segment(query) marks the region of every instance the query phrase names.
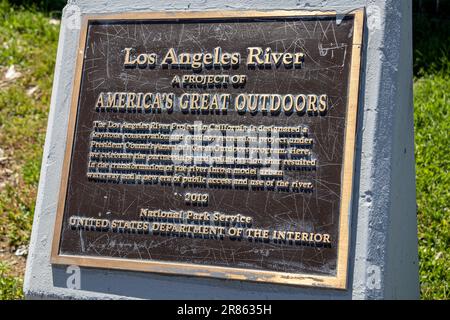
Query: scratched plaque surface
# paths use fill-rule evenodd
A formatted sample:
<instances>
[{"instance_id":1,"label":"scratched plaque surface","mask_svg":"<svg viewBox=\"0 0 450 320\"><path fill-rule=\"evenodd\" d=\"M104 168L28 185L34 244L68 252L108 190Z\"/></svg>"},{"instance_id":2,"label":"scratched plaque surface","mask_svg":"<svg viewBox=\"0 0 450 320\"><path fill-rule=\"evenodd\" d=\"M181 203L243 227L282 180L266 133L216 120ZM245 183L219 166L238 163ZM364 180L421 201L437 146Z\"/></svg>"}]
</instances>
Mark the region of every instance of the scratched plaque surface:
<instances>
[{"instance_id":1,"label":"scratched plaque surface","mask_svg":"<svg viewBox=\"0 0 450 320\"><path fill-rule=\"evenodd\" d=\"M349 194L343 194L343 184L351 184L351 174L344 173L344 161L353 162L355 106L349 109L352 98L352 64L359 53L359 44L355 46L356 15L348 15L337 23L335 16L326 14L265 17L254 15L223 18L188 15L176 19L164 17L92 17L86 20L80 43L81 53L70 123L52 262L57 263L76 263L89 266L301 284L327 285L327 279L336 279L341 268L340 279L345 278L347 249L348 211ZM174 163L157 155L172 155L163 146L177 144L163 139L173 136L173 124L185 126L195 124L240 126L245 129L262 126L273 140L269 148L277 147L285 152L276 157L282 161L274 169L279 175L264 175L263 168L256 166L196 162L180 164L176 173ZM169 52L178 54L210 53L213 60L216 47L222 53L238 54L239 62L230 66L226 60L208 67L208 61L196 69L191 66L176 66ZM217 84L209 86L177 84L175 78L196 80L189 75L241 76L242 82ZM268 100L259 104L260 112L238 112L241 102L250 96L268 94ZM262 61L267 47L273 53L292 53L282 62ZM242 174L215 174L207 168L243 169ZM202 135L201 147L209 145L205 132L186 129L184 135ZM300 128L301 133L278 134L270 127ZM179 183L179 179L196 176L203 178L202 182ZM292 106L293 112L270 112L281 101L281 108ZM208 94L203 111L193 110L201 105L201 94ZM305 138L306 143L286 143L286 138ZM210 106L213 95L218 96L219 111ZM139 99L147 99L138 93L149 93L146 107L139 105ZM289 166L289 160L304 160L304 165ZM328 286L345 287L341 282L329 282ZM248 157L249 145L243 144L244 157ZM148 55L139 57L141 53L154 54L153 66ZM199 94L199 103L193 102L192 94ZM146 146L141 149L130 147L130 143ZM139 130L129 124L144 124ZM194 173L192 167L206 168ZM229 178L218 183L213 178ZM256 65L249 64L250 53ZM289 57L297 57L297 66ZM159 129L152 129L151 124L157 124ZM268 185L256 187L262 181ZM349 117L353 128L348 129ZM305 184L295 189L296 183ZM273 152L267 157L275 159Z\"/></svg>"}]
</instances>

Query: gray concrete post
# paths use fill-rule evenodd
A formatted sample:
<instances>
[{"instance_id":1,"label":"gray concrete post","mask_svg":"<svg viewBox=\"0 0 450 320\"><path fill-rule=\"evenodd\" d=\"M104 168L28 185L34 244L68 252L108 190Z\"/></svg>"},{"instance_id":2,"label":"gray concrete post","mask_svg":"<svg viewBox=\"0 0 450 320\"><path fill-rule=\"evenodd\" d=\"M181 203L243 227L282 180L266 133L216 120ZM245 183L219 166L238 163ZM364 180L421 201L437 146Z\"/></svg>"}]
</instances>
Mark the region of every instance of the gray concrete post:
<instances>
[{"instance_id":1,"label":"gray concrete post","mask_svg":"<svg viewBox=\"0 0 450 320\"><path fill-rule=\"evenodd\" d=\"M127 0L71 0L63 13L50 111L34 221L24 286L25 296L30 299L45 298L105 299L130 298L168 299L391 299L419 297L413 124L412 77L412 37L411 0L310 0L306 1L234 0L224 2L220 0L165 1ZM360 112L358 120L357 147L351 219L351 237L349 261L349 288L344 291L286 286L214 279L161 275L157 274L56 266L50 265L50 254L63 159L68 118L80 26L80 16L87 14L137 11L272 10L280 9L289 10L335 10L342 14L361 7L366 7L366 15L360 96Z\"/></svg>"}]
</instances>

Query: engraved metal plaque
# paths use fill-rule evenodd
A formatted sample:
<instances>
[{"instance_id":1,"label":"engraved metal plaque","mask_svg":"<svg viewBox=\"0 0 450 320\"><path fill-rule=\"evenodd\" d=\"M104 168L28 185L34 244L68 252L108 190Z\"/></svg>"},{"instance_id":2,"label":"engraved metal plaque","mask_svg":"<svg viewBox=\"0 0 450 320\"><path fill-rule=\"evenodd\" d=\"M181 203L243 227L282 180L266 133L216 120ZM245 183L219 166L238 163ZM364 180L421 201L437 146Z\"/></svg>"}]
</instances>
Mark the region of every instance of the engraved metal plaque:
<instances>
[{"instance_id":1,"label":"engraved metal plaque","mask_svg":"<svg viewBox=\"0 0 450 320\"><path fill-rule=\"evenodd\" d=\"M255 281L346 289L350 206L351 201L363 16L363 10L357 10L338 20L333 12L278 11L258 12L148 13L90 16L84 18L80 41L52 253L52 263Z\"/></svg>"}]
</instances>

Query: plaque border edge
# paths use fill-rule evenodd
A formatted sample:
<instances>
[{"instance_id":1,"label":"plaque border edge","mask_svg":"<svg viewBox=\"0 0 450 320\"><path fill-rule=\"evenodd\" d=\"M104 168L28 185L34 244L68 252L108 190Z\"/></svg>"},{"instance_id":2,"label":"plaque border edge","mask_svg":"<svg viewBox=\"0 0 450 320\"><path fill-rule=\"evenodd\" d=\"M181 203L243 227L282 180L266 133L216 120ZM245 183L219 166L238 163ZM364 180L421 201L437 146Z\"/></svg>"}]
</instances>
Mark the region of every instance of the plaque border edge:
<instances>
[{"instance_id":1,"label":"plaque border edge","mask_svg":"<svg viewBox=\"0 0 450 320\"><path fill-rule=\"evenodd\" d=\"M214 11L190 12L178 11L156 12L130 12L115 14L95 14L83 16L80 32L72 91L63 166L51 250L50 263L60 265L75 265L86 267L159 273L169 275L206 277L224 279L239 280L287 285L324 288L346 290L348 285L348 271L350 243L350 215L352 200L353 180L356 139L357 117L358 112L362 46L365 9L359 8L344 15L354 15L352 53L350 65L346 121L344 136L344 148L343 167L341 173L341 195L339 218L339 231L336 276L328 276L300 273L291 273L272 271L172 262L156 261L145 261L130 259L80 256L76 255L63 255L59 254L62 227L74 138L82 75L82 71L89 21L94 20L126 20L153 19L158 20L201 19L248 18L270 18L306 16L337 16L336 11L275 10L267 11Z\"/></svg>"}]
</instances>

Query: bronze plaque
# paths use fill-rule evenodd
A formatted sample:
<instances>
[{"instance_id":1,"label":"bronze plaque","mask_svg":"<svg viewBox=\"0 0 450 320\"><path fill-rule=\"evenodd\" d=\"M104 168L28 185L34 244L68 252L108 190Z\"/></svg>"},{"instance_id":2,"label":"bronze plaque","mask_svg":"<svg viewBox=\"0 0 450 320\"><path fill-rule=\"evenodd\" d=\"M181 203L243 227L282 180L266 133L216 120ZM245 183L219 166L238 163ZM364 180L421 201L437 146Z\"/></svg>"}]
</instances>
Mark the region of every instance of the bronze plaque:
<instances>
[{"instance_id":1,"label":"bronze plaque","mask_svg":"<svg viewBox=\"0 0 450 320\"><path fill-rule=\"evenodd\" d=\"M346 289L350 203L351 199L363 14L359 9L338 20L333 12L278 11L266 12L142 13L84 17L80 42L52 255L52 263L132 270Z\"/></svg>"}]
</instances>

